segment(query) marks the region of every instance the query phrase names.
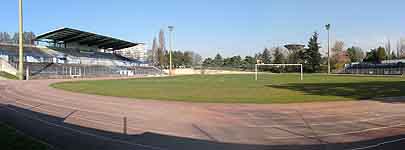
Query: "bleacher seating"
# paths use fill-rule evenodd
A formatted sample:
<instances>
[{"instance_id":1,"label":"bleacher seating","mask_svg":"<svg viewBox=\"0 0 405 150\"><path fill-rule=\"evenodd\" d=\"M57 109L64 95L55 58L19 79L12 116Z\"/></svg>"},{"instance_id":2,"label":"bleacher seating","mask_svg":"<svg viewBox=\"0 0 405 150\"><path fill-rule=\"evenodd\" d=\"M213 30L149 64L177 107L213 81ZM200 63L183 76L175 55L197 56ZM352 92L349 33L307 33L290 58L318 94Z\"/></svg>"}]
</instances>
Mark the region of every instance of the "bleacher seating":
<instances>
[{"instance_id":1,"label":"bleacher seating","mask_svg":"<svg viewBox=\"0 0 405 150\"><path fill-rule=\"evenodd\" d=\"M129 59L121 56L110 53L96 52L83 52L73 49L28 46L24 47L25 65L25 69L29 70L30 79L47 78L61 78L84 77L116 76L148 75L158 75L162 74L162 71L153 67L142 67L138 61ZM0 44L0 57L7 56L8 60L10 64L16 64L18 61L18 47L15 45L4 45Z\"/></svg>"},{"instance_id":2,"label":"bleacher seating","mask_svg":"<svg viewBox=\"0 0 405 150\"><path fill-rule=\"evenodd\" d=\"M26 46L28 47L24 47L24 55L26 56L43 57L51 57L53 56L49 55L41 50L40 48L34 47L30 47ZM8 45L4 44L0 44L0 54L16 56L18 56L18 46L11 44Z\"/></svg>"}]
</instances>

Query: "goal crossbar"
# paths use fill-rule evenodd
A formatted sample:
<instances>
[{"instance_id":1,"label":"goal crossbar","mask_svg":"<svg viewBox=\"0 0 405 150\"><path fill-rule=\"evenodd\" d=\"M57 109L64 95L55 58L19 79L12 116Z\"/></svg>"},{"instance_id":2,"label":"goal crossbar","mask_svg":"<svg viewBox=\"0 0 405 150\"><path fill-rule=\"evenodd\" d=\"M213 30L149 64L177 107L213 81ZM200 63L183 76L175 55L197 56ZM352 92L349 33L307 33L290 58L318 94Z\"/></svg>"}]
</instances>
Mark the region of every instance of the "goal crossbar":
<instances>
[{"instance_id":1,"label":"goal crossbar","mask_svg":"<svg viewBox=\"0 0 405 150\"><path fill-rule=\"evenodd\" d=\"M255 67L255 80L258 80L258 66L300 66L300 79L303 80L303 65L301 64L256 64Z\"/></svg>"}]
</instances>

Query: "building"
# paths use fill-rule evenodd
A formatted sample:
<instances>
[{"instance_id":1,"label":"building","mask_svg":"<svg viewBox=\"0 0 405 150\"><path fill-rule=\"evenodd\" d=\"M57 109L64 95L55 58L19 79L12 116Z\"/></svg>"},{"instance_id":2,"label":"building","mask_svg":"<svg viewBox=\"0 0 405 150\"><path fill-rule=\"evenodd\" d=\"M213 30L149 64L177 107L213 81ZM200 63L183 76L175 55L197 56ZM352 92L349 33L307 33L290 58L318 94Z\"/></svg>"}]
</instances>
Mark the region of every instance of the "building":
<instances>
[{"instance_id":1,"label":"building","mask_svg":"<svg viewBox=\"0 0 405 150\"><path fill-rule=\"evenodd\" d=\"M137 60L143 62L145 62L147 58L147 53L145 48L145 44L138 44L138 45L131 47L126 48L114 51L115 53L125 57Z\"/></svg>"}]
</instances>

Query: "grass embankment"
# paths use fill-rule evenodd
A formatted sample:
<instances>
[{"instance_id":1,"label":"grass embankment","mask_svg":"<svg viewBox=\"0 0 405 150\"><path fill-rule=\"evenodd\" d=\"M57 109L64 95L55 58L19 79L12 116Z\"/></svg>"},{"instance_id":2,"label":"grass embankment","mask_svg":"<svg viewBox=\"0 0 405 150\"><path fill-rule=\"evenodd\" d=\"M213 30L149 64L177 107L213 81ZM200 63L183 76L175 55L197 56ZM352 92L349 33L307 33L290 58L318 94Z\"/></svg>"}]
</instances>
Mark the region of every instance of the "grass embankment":
<instances>
[{"instance_id":1,"label":"grass embankment","mask_svg":"<svg viewBox=\"0 0 405 150\"><path fill-rule=\"evenodd\" d=\"M127 97L131 98L196 102L240 103L284 103L307 102L332 101L338 101L357 100L377 97L398 96L405 96L405 79L400 77L342 76L331 76L316 74L306 74L303 81L299 81L299 75L295 74L277 74L273 75L268 74L259 76L259 80L255 81L253 75L200 75L169 77L155 78L147 78L123 80L86 81L58 83L50 86L70 91L77 92L109 96Z\"/></svg>"},{"instance_id":2,"label":"grass embankment","mask_svg":"<svg viewBox=\"0 0 405 150\"><path fill-rule=\"evenodd\" d=\"M50 149L47 145L39 142L18 132L18 131L11 127L5 124L1 123L0 124L0 149L3 150L43 150Z\"/></svg>"}]
</instances>

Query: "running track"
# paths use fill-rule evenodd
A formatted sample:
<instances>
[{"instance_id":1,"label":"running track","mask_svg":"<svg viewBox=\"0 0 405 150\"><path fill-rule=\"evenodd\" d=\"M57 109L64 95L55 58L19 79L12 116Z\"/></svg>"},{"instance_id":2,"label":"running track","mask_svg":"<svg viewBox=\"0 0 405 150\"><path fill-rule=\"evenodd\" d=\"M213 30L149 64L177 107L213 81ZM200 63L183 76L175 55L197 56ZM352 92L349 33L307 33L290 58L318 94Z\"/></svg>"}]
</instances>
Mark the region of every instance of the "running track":
<instances>
[{"instance_id":1,"label":"running track","mask_svg":"<svg viewBox=\"0 0 405 150\"><path fill-rule=\"evenodd\" d=\"M121 98L90 95L68 92L50 88L49 84L65 80L33 80L31 81L0 81L0 103L4 105L0 110L4 111L1 119L6 122L11 122L20 129L53 145L58 149L210 149L339 149L372 148L379 147L381 143L390 141L403 142L401 138L405 133L405 104L399 100L395 102L374 101L338 102L319 103L258 105L252 104L212 104L173 102ZM56 140L48 137L58 133L62 140ZM122 134L124 130L124 117L127 118L126 134Z\"/></svg>"}]
</instances>

